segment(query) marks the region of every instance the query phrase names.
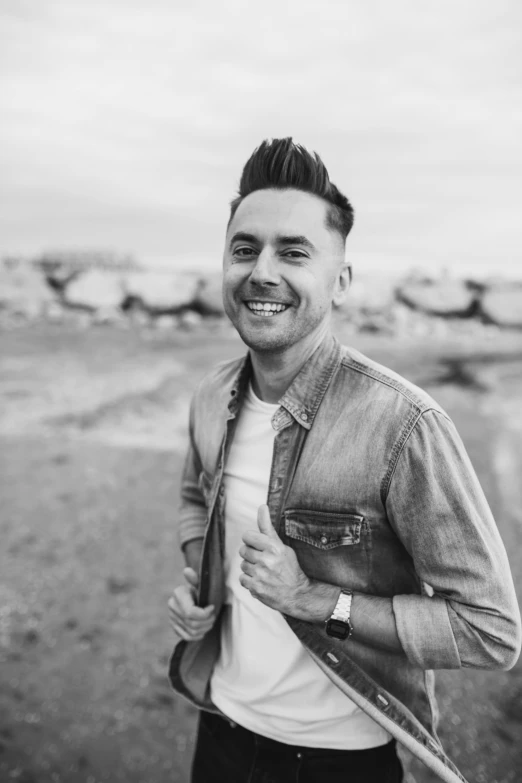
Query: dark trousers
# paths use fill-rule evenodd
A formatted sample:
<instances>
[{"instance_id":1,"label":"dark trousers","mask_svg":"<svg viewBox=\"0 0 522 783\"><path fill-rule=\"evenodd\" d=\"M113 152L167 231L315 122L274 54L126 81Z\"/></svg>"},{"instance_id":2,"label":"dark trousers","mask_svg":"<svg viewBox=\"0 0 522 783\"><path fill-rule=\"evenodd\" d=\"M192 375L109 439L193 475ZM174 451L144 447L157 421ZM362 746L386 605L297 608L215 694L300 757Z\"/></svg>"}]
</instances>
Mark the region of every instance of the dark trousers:
<instances>
[{"instance_id":1,"label":"dark trousers","mask_svg":"<svg viewBox=\"0 0 522 783\"><path fill-rule=\"evenodd\" d=\"M192 770L191 783L401 783L403 779L402 765L397 755L395 741L379 747L365 750L330 750L291 746L265 738L216 715L202 711L200 718L198 735Z\"/></svg>"}]
</instances>

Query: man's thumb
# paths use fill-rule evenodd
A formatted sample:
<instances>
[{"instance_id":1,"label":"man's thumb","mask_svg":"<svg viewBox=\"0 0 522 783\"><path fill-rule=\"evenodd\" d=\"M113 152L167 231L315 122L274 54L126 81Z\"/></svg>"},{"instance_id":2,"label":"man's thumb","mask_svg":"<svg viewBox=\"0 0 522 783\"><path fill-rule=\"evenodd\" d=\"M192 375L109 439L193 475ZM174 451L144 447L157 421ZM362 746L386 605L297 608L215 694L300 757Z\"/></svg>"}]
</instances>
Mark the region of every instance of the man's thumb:
<instances>
[{"instance_id":1,"label":"man's thumb","mask_svg":"<svg viewBox=\"0 0 522 783\"><path fill-rule=\"evenodd\" d=\"M190 586L197 589L199 584L199 578L195 570L191 567L187 567L183 569L183 574L186 580Z\"/></svg>"},{"instance_id":2,"label":"man's thumb","mask_svg":"<svg viewBox=\"0 0 522 783\"><path fill-rule=\"evenodd\" d=\"M267 505L261 505L258 510L258 527L261 533L263 533L271 537L277 537L277 534L272 524L268 507Z\"/></svg>"}]
</instances>

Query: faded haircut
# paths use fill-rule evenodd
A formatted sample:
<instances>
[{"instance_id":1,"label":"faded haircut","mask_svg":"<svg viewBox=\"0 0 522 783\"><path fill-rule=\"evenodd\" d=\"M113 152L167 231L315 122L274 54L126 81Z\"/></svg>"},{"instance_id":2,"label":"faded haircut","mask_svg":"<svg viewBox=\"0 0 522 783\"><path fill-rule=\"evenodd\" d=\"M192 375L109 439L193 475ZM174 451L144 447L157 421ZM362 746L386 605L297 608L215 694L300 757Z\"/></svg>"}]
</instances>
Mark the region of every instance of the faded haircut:
<instances>
[{"instance_id":1,"label":"faded haircut","mask_svg":"<svg viewBox=\"0 0 522 783\"><path fill-rule=\"evenodd\" d=\"M326 223L329 228L339 233L344 241L352 228L354 219L354 210L349 201L330 180L327 169L317 153L309 151L288 137L281 139L264 140L255 150L245 165L240 180L238 196L231 201L230 223L243 199L255 191L265 189L297 189L322 198L328 205Z\"/></svg>"}]
</instances>

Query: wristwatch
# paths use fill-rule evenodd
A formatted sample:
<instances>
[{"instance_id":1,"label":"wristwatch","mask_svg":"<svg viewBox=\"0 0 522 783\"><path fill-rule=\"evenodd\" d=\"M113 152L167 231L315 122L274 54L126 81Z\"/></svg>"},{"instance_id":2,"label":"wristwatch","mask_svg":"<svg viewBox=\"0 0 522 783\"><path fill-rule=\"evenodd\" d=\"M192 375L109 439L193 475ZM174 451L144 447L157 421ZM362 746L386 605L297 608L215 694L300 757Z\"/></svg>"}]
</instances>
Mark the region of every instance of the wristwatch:
<instances>
[{"instance_id":1,"label":"wristwatch","mask_svg":"<svg viewBox=\"0 0 522 783\"><path fill-rule=\"evenodd\" d=\"M351 607L353 595L351 591L342 589L336 605L331 616L326 622L326 633L330 636L341 640L345 640L351 636L353 629L350 620Z\"/></svg>"}]
</instances>

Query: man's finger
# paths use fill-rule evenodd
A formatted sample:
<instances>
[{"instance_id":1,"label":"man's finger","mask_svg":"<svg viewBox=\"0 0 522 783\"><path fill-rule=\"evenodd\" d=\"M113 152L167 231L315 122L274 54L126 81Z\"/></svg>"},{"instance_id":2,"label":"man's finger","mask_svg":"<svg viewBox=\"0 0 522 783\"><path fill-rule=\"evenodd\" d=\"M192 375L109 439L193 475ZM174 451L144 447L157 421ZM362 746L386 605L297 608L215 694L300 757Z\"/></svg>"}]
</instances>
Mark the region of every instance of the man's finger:
<instances>
[{"instance_id":1,"label":"man's finger","mask_svg":"<svg viewBox=\"0 0 522 783\"><path fill-rule=\"evenodd\" d=\"M185 616L187 620L196 621L204 621L214 616L215 610L214 605L209 605L205 607L201 607L193 606L186 612Z\"/></svg>"},{"instance_id":2,"label":"man's finger","mask_svg":"<svg viewBox=\"0 0 522 783\"><path fill-rule=\"evenodd\" d=\"M182 614L187 614L190 609L195 606L195 602L193 594L191 589L186 584L176 589L174 596L178 604L179 609Z\"/></svg>"},{"instance_id":3,"label":"man's finger","mask_svg":"<svg viewBox=\"0 0 522 783\"><path fill-rule=\"evenodd\" d=\"M199 579L198 575L195 570L190 567L185 567L183 570L183 574L185 579L192 587L197 589L199 585Z\"/></svg>"},{"instance_id":4,"label":"man's finger","mask_svg":"<svg viewBox=\"0 0 522 783\"><path fill-rule=\"evenodd\" d=\"M184 624L188 627L198 627L209 622L212 623L215 621L215 614L212 606L211 608L206 607L204 613L195 617L181 611L178 606L169 605L169 615L171 618Z\"/></svg>"},{"instance_id":5,"label":"man's finger","mask_svg":"<svg viewBox=\"0 0 522 783\"><path fill-rule=\"evenodd\" d=\"M250 589L252 585L252 579L251 577L247 575L242 573L239 577L239 581L242 587L246 589L251 590Z\"/></svg>"},{"instance_id":6,"label":"man's finger","mask_svg":"<svg viewBox=\"0 0 522 783\"><path fill-rule=\"evenodd\" d=\"M188 630L180 624L172 622L172 627L176 634L186 641L196 641L204 637L208 629L202 629L198 631L194 631Z\"/></svg>"},{"instance_id":7,"label":"man's finger","mask_svg":"<svg viewBox=\"0 0 522 783\"><path fill-rule=\"evenodd\" d=\"M188 634L195 635L208 633L207 632L215 625L213 620L193 624L188 621L175 617L170 616L170 624L178 626L184 630Z\"/></svg>"},{"instance_id":8,"label":"man's finger","mask_svg":"<svg viewBox=\"0 0 522 783\"><path fill-rule=\"evenodd\" d=\"M177 602L175 597L171 596L168 600L167 604L169 609L175 612L178 611L178 602Z\"/></svg>"},{"instance_id":9,"label":"man's finger","mask_svg":"<svg viewBox=\"0 0 522 783\"><path fill-rule=\"evenodd\" d=\"M248 546L244 545L239 548L239 555L244 559L253 564L257 563L259 559L259 556L256 550Z\"/></svg>"},{"instance_id":10,"label":"man's finger","mask_svg":"<svg viewBox=\"0 0 522 783\"><path fill-rule=\"evenodd\" d=\"M168 607L169 614L173 617L177 618L181 621L193 624L203 623L210 620L215 621L215 609L213 604L203 608L194 606L188 609L182 607L179 603L169 602Z\"/></svg>"},{"instance_id":11,"label":"man's finger","mask_svg":"<svg viewBox=\"0 0 522 783\"><path fill-rule=\"evenodd\" d=\"M249 576L253 576L254 574L254 565L249 562L246 560L242 560L240 567L243 572Z\"/></svg>"},{"instance_id":12,"label":"man's finger","mask_svg":"<svg viewBox=\"0 0 522 783\"><path fill-rule=\"evenodd\" d=\"M199 607L195 605L193 596L191 590L193 589L186 586L182 586L175 591L174 597L177 602L179 614L192 619L205 618L211 615L214 611L214 606L210 605L205 607Z\"/></svg>"},{"instance_id":13,"label":"man's finger","mask_svg":"<svg viewBox=\"0 0 522 783\"><path fill-rule=\"evenodd\" d=\"M169 612L169 619L171 627L176 627L183 630L183 632L189 635L197 635L207 633L213 626L215 622L215 616L211 616L204 619L192 620L179 615L171 610Z\"/></svg>"},{"instance_id":14,"label":"man's finger","mask_svg":"<svg viewBox=\"0 0 522 783\"><path fill-rule=\"evenodd\" d=\"M186 641L187 641L191 640L187 632L178 624L174 622L172 622L172 628L177 635L181 638Z\"/></svg>"},{"instance_id":15,"label":"man's finger","mask_svg":"<svg viewBox=\"0 0 522 783\"><path fill-rule=\"evenodd\" d=\"M266 535L254 530L247 530L242 537L243 543L250 547L259 551L264 551L271 545L271 539Z\"/></svg>"}]
</instances>

